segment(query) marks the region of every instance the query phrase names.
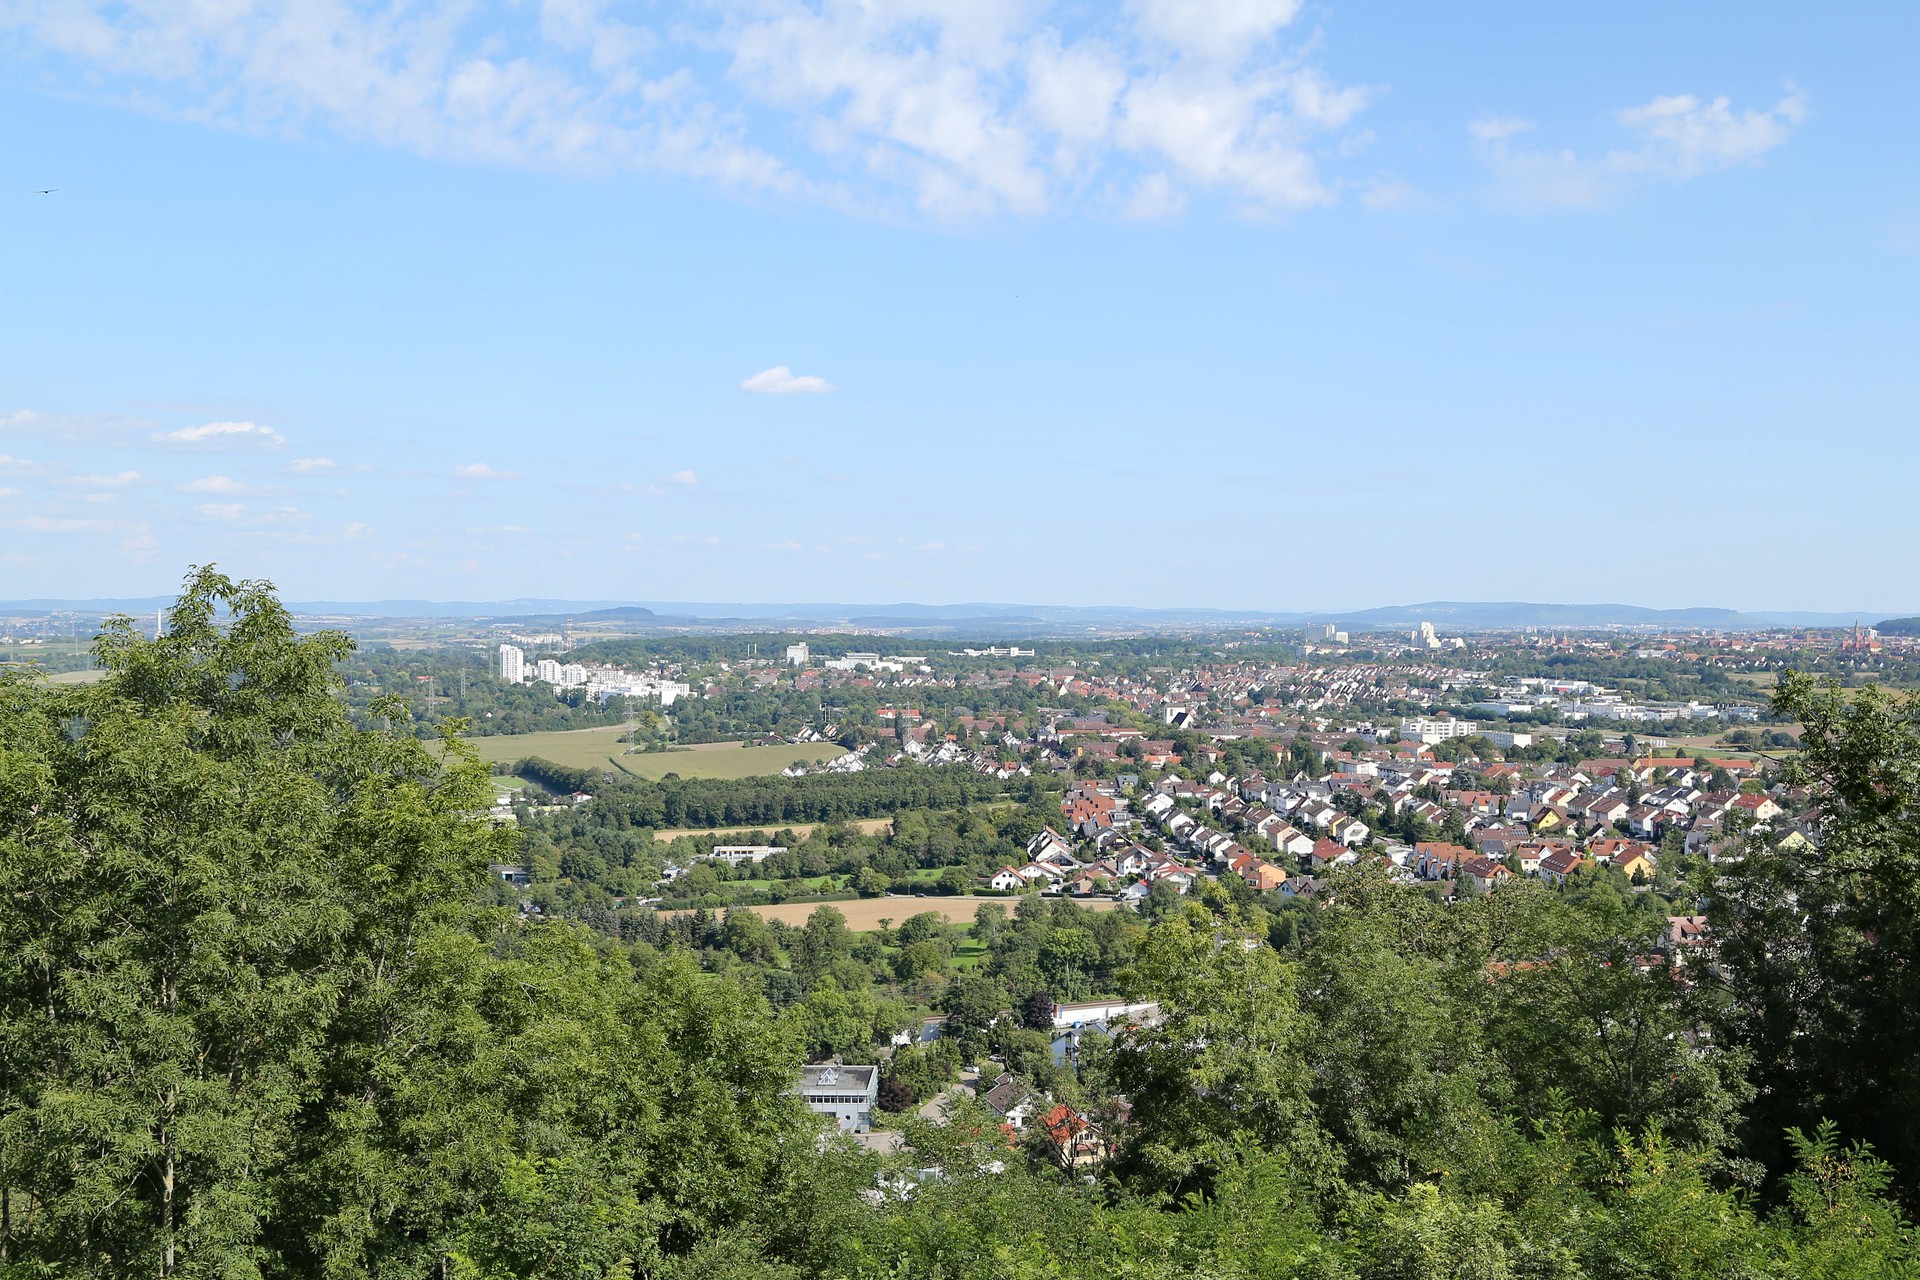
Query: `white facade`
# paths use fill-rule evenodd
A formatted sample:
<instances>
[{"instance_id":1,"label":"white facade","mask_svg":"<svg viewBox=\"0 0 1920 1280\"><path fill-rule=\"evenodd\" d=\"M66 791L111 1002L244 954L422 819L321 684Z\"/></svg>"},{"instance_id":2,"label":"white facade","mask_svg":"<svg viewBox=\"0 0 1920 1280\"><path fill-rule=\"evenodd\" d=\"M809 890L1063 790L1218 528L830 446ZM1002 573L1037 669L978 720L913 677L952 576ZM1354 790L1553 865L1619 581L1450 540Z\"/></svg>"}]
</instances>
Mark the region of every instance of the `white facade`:
<instances>
[{"instance_id":1,"label":"white facade","mask_svg":"<svg viewBox=\"0 0 1920 1280\"><path fill-rule=\"evenodd\" d=\"M562 664L552 659L540 659L535 666L535 679L542 682L557 685L561 684L561 676Z\"/></svg>"},{"instance_id":2,"label":"white facade","mask_svg":"<svg viewBox=\"0 0 1920 1280\"><path fill-rule=\"evenodd\" d=\"M514 683L524 682L526 676L526 663L524 650L516 646L502 643L499 647L499 675L501 679Z\"/></svg>"},{"instance_id":3,"label":"white facade","mask_svg":"<svg viewBox=\"0 0 1920 1280\"><path fill-rule=\"evenodd\" d=\"M802 667L806 665L809 659L809 650L807 645L803 642L786 647L785 660L787 665L798 667Z\"/></svg>"},{"instance_id":4,"label":"white facade","mask_svg":"<svg viewBox=\"0 0 1920 1280\"><path fill-rule=\"evenodd\" d=\"M735 868L743 863L758 864L775 855L787 852L786 847L769 845L716 845L708 857L715 861L724 861Z\"/></svg>"},{"instance_id":5,"label":"white facade","mask_svg":"<svg viewBox=\"0 0 1920 1280\"><path fill-rule=\"evenodd\" d=\"M1485 737L1496 746L1503 748L1525 748L1533 745L1534 737L1533 733L1487 728L1479 728L1475 731Z\"/></svg>"},{"instance_id":6,"label":"white facade","mask_svg":"<svg viewBox=\"0 0 1920 1280\"><path fill-rule=\"evenodd\" d=\"M1417 741L1429 745L1457 737L1473 736L1481 731L1471 723L1463 720L1446 719L1406 718L1401 721L1400 733L1403 740Z\"/></svg>"},{"instance_id":7,"label":"white facade","mask_svg":"<svg viewBox=\"0 0 1920 1280\"><path fill-rule=\"evenodd\" d=\"M797 1091L810 1108L819 1114L831 1117L842 1132L865 1132L870 1128L872 1112L876 1103L879 1071L877 1066L828 1064L803 1067Z\"/></svg>"},{"instance_id":8,"label":"white facade","mask_svg":"<svg viewBox=\"0 0 1920 1280\"><path fill-rule=\"evenodd\" d=\"M882 659L878 653L849 653L840 658L824 660L823 666L829 670L852 671L864 668L876 671L902 672L905 668L904 662L894 659Z\"/></svg>"}]
</instances>

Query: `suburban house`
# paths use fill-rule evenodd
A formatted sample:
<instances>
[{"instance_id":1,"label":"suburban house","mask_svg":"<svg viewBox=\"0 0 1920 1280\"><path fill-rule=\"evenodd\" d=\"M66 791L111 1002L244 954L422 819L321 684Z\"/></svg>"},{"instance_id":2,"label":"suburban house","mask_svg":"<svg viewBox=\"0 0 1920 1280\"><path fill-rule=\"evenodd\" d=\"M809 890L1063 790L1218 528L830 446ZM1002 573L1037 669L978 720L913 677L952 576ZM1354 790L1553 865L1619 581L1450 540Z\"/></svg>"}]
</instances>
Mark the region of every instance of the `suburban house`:
<instances>
[{"instance_id":1,"label":"suburban house","mask_svg":"<svg viewBox=\"0 0 1920 1280\"><path fill-rule=\"evenodd\" d=\"M877 1098L879 1067L872 1065L850 1066L831 1063L801 1067L801 1078L796 1090L812 1111L833 1119L837 1128L843 1132L865 1132L870 1128L872 1112Z\"/></svg>"},{"instance_id":2,"label":"suburban house","mask_svg":"<svg viewBox=\"0 0 1920 1280\"><path fill-rule=\"evenodd\" d=\"M1014 867L1003 867L987 879L987 888L1005 892L1015 892L1025 887L1028 882Z\"/></svg>"},{"instance_id":3,"label":"suburban house","mask_svg":"<svg viewBox=\"0 0 1920 1280\"><path fill-rule=\"evenodd\" d=\"M1099 1163L1110 1153L1101 1127L1067 1104L1059 1103L1040 1117L1038 1123L1058 1163L1065 1169L1076 1169Z\"/></svg>"},{"instance_id":4,"label":"suburban house","mask_svg":"<svg viewBox=\"0 0 1920 1280\"><path fill-rule=\"evenodd\" d=\"M1001 1072L993 1086L980 1096L981 1103L1001 1117L1006 1124L1017 1130L1022 1129L1041 1100L1027 1084L1006 1072Z\"/></svg>"},{"instance_id":5,"label":"suburban house","mask_svg":"<svg viewBox=\"0 0 1920 1280\"><path fill-rule=\"evenodd\" d=\"M1560 884L1585 865L1585 859L1570 850L1558 850L1540 858L1537 875L1542 880L1555 885Z\"/></svg>"}]
</instances>

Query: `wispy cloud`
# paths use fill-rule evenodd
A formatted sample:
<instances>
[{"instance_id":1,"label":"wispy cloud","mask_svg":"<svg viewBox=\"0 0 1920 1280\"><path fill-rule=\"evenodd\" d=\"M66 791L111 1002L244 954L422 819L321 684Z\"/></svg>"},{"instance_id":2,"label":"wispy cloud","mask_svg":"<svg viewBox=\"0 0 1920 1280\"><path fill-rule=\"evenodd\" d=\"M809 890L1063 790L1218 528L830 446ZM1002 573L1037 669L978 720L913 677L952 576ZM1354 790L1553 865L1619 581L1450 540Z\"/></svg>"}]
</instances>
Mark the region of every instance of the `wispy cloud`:
<instances>
[{"instance_id":1,"label":"wispy cloud","mask_svg":"<svg viewBox=\"0 0 1920 1280\"><path fill-rule=\"evenodd\" d=\"M1467 128L1493 176L1498 200L1521 208L1577 208L1604 204L1637 182L1654 180L1685 181L1708 173L1752 163L1784 144L1808 115L1808 95L1791 85L1783 98L1768 110L1735 110L1726 96L1705 100L1691 94L1660 96L1645 104L1616 111L1613 118L1636 142L1597 156L1583 156L1571 150L1524 147L1512 141L1535 128L1531 121L1502 116L1482 116Z\"/></svg>"},{"instance_id":2,"label":"wispy cloud","mask_svg":"<svg viewBox=\"0 0 1920 1280\"><path fill-rule=\"evenodd\" d=\"M242 502L200 504L194 509L209 519L225 523L238 523L251 528L265 528L305 522L310 518L305 511L289 506L262 508L249 507Z\"/></svg>"},{"instance_id":3,"label":"wispy cloud","mask_svg":"<svg viewBox=\"0 0 1920 1280\"><path fill-rule=\"evenodd\" d=\"M164 442L195 445L253 443L263 443L276 446L285 444L285 437L276 429L248 421L221 421L186 427L158 434L155 438Z\"/></svg>"},{"instance_id":4,"label":"wispy cloud","mask_svg":"<svg viewBox=\"0 0 1920 1280\"><path fill-rule=\"evenodd\" d=\"M1481 117L1468 124L1469 133L1474 139L1484 142L1499 142L1531 130L1535 127L1534 122L1517 117L1490 115Z\"/></svg>"},{"instance_id":5,"label":"wispy cloud","mask_svg":"<svg viewBox=\"0 0 1920 1280\"><path fill-rule=\"evenodd\" d=\"M141 483L142 477L139 472L132 470L124 470L116 473L104 474L80 474L66 477L60 482L73 487L100 489L124 488Z\"/></svg>"},{"instance_id":6,"label":"wispy cloud","mask_svg":"<svg viewBox=\"0 0 1920 1280\"><path fill-rule=\"evenodd\" d=\"M312 457L294 460L286 465L285 470L299 474L313 474L329 472L338 469L338 464L328 457Z\"/></svg>"},{"instance_id":7,"label":"wispy cloud","mask_svg":"<svg viewBox=\"0 0 1920 1280\"><path fill-rule=\"evenodd\" d=\"M601 0L545 0L533 22L520 10L445 0L371 0L367 3L123 4L116 0L14 0L0 20L43 84L250 132L337 133L436 157L584 171L655 170L738 189L885 212L911 207L939 219L1043 214L1071 205L1116 213L1206 190L1253 209L1287 211L1329 203L1337 190L1320 176L1317 139L1336 139L1371 97L1368 88L1335 86L1308 63L1308 39L1290 39L1300 0L1140 0L1093 10L1062 0L916 0L912 3L764 0L751 6L680 3L642 9L649 22L632 21ZM1162 196L1139 184L1156 173L1179 190Z\"/></svg>"},{"instance_id":8,"label":"wispy cloud","mask_svg":"<svg viewBox=\"0 0 1920 1280\"><path fill-rule=\"evenodd\" d=\"M247 486L224 475L210 475L190 481L180 487L182 492L219 494L243 492Z\"/></svg>"},{"instance_id":9,"label":"wispy cloud","mask_svg":"<svg viewBox=\"0 0 1920 1280\"><path fill-rule=\"evenodd\" d=\"M675 472L654 483L641 484L634 482L621 482L611 487L611 492L630 493L637 493L649 496L659 496L670 492L672 488L694 486L699 483L697 474L692 469L683 469Z\"/></svg>"},{"instance_id":10,"label":"wispy cloud","mask_svg":"<svg viewBox=\"0 0 1920 1280\"><path fill-rule=\"evenodd\" d=\"M1735 112L1725 96L1706 102L1690 94L1657 97L1646 105L1617 111L1619 121L1645 138L1637 156L1647 170L1683 178L1756 160L1786 142L1794 128L1807 119L1808 101L1806 93L1792 88L1772 109Z\"/></svg>"},{"instance_id":11,"label":"wispy cloud","mask_svg":"<svg viewBox=\"0 0 1920 1280\"><path fill-rule=\"evenodd\" d=\"M454 474L460 478L474 480L502 480L519 478L519 472L498 469L485 462L477 461L455 468Z\"/></svg>"},{"instance_id":12,"label":"wispy cloud","mask_svg":"<svg viewBox=\"0 0 1920 1280\"><path fill-rule=\"evenodd\" d=\"M110 533L118 531L125 527L121 522L95 518L58 517L42 515L26 515L0 518L0 528L27 533L67 534Z\"/></svg>"},{"instance_id":13,"label":"wispy cloud","mask_svg":"<svg viewBox=\"0 0 1920 1280\"><path fill-rule=\"evenodd\" d=\"M0 434L29 436L67 443L124 442L154 429L157 424L150 421L121 415L45 413L27 409L0 412Z\"/></svg>"},{"instance_id":14,"label":"wispy cloud","mask_svg":"<svg viewBox=\"0 0 1920 1280\"><path fill-rule=\"evenodd\" d=\"M835 385L818 376L808 375L795 375L787 365L780 365L769 368L742 380L740 387L749 393L777 395L829 393L837 389Z\"/></svg>"}]
</instances>

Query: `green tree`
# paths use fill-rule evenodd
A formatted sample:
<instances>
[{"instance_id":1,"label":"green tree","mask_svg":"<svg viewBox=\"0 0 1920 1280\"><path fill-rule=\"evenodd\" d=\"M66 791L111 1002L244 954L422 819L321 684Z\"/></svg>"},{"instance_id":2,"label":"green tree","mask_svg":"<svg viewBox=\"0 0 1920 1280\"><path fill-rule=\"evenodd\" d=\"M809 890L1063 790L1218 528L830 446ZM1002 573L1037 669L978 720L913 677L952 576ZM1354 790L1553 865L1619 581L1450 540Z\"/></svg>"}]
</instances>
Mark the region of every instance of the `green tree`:
<instances>
[{"instance_id":1,"label":"green tree","mask_svg":"<svg viewBox=\"0 0 1920 1280\"><path fill-rule=\"evenodd\" d=\"M485 805L485 773L464 753L444 773L410 732L353 732L336 697L332 668L350 646L334 632L301 638L265 583L235 583L209 570L192 574L161 638L144 640L124 618L110 624L98 646L110 678L95 688L49 690L12 680L0 687L0 793L4 806L0 940L21 961L0 978L1 1185L34 1206L26 1225L8 1224L10 1254L107 1272L230 1274L256 1265L278 1191L272 1171L294 1145L323 1079L330 1038L344 1017L372 1012L401 942L453 882L469 888L501 846L485 828L457 816ZM381 704L392 722L411 723L401 704Z\"/></svg>"},{"instance_id":2,"label":"green tree","mask_svg":"<svg viewBox=\"0 0 1920 1280\"><path fill-rule=\"evenodd\" d=\"M1186 912L1151 929L1129 980L1130 994L1158 999L1164 1019L1157 1027L1137 1029L1124 1038L1108 1065L1117 1091L1129 1095L1133 1108L1122 1167L1145 1186L1183 1194L1206 1190L1246 1141L1282 1155L1305 1176L1325 1175L1328 1155L1313 1107L1306 1049L1311 1028L1298 1006L1295 972L1262 942L1221 926L1195 905Z\"/></svg>"},{"instance_id":3,"label":"green tree","mask_svg":"<svg viewBox=\"0 0 1920 1280\"><path fill-rule=\"evenodd\" d=\"M1775 695L1774 712L1803 723L1802 751L1788 765L1788 780L1809 788L1824 824L1819 844L1802 848L1751 841L1743 856L1719 869L1708 912L1732 999L1723 1033L1755 1055L1754 1082L1759 1095L1750 1114L1749 1146L1777 1170L1789 1163L1779 1135L1793 1127L1810 1133L1824 1117L1853 1140L1870 1139L1899 1172L1896 1184L1910 1204L1920 1201L1920 702L1870 687L1852 692L1790 672Z\"/></svg>"}]
</instances>

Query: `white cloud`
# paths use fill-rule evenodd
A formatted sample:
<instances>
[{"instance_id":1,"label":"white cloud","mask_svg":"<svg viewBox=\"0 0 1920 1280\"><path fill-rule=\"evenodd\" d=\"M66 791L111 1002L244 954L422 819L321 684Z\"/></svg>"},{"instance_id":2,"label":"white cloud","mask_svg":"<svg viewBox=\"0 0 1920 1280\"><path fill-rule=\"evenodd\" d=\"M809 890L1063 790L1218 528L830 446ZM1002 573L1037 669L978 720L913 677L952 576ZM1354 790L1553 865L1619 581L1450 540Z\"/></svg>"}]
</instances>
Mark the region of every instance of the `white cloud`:
<instances>
[{"instance_id":1,"label":"white cloud","mask_svg":"<svg viewBox=\"0 0 1920 1280\"><path fill-rule=\"evenodd\" d=\"M131 469L111 474L84 474L71 476L64 479L62 483L75 487L102 489L123 488L138 484L142 479L141 474Z\"/></svg>"},{"instance_id":2,"label":"white cloud","mask_svg":"<svg viewBox=\"0 0 1920 1280\"><path fill-rule=\"evenodd\" d=\"M750 393L776 395L829 393L837 389L834 384L814 375L794 375L789 366L781 365L769 368L742 380L740 387Z\"/></svg>"},{"instance_id":3,"label":"white cloud","mask_svg":"<svg viewBox=\"0 0 1920 1280\"><path fill-rule=\"evenodd\" d=\"M698 484L698 476L692 469L684 469L671 474L658 482L643 485L632 482L621 482L612 486L610 491L621 493L636 493L648 496L661 496L671 491L673 486L693 486Z\"/></svg>"},{"instance_id":4,"label":"white cloud","mask_svg":"<svg viewBox=\"0 0 1920 1280\"><path fill-rule=\"evenodd\" d=\"M904 203L938 219L1043 214L1070 203L1115 213L1142 176L1159 174L1257 208L1303 209L1331 198L1318 174L1314 140L1364 107L1368 91L1332 86L1304 63L1305 40L1289 38L1301 0L1136 0L1102 9L1058 0L757 0L753 5L662 4L631 22L602 0L542 0L536 21L464 0L124 4L117 0L14 0L0 7L0 34L36 58L35 73L51 88L247 132L340 134L435 157L583 171L654 170L737 188L891 214Z\"/></svg>"},{"instance_id":5,"label":"white cloud","mask_svg":"<svg viewBox=\"0 0 1920 1280\"><path fill-rule=\"evenodd\" d=\"M209 475L189 482L181 487L183 492L198 493L235 493L244 491L246 486L224 475Z\"/></svg>"},{"instance_id":6,"label":"white cloud","mask_svg":"<svg viewBox=\"0 0 1920 1280\"><path fill-rule=\"evenodd\" d=\"M44 438L69 443L124 442L144 432L151 432L156 425L150 421L118 415L96 414L48 414L23 409L0 413L0 432Z\"/></svg>"},{"instance_id":7,"label":"white cloud","mask_svg":"<svg viewBox=\"0 0 1920 1280\"><path fill-rule=\"evenodd\" d=\"M124 527L120 522L94 518L52 517L41 515L28 515L15 517L0 518L0 528L29 533L111 533Z\"/></svg>"},{"instance_id":8,"label":"white cloud","mask_svg":"<svg viewBox=\"0 0 1920 1280\"><path fill-rule=\"evenodd\" d=\"M309 519L307 513L295 507L285 506L261 509L247 507L244 503L201 503L194 509L210 519L230 523L238 522L249 528L264 529L303 522Z\"/></svg>"},{"instance_id":9,"label":"white cloud","mask_svg":"<svg viewBox=\"0 0 1920 1280\"><path fill-rule=\"evenodd\" d=\"M1259 43L1272 37L1293 20L1300 10L1300 0L1134 0L1130 6L1142 31L1184 52L1215 59L1240 59Z\"/></svg>"},{"instance_id":10,"label":"white cloud","mask_svg":"<svg viewBox=\"0 0 1920 1280\"><path fill-rule=\"evenodd\" d=\"M1600 156L1583 156L1569 149L1552 150L1511 146L1511 140L1534 126L1530 122L1509 117L1483 116L1467 126L1495 180L1495 194L1501 201L1523 208L1585 207L1603 204L1637 182L1653 179L1680 181L1755 161L1785 143L1808 115L1807 95L1792 86L1772 109L1735 111L1725 96L1706 101L1690 94L1660 96L1646 104L1614 111L1614 119L1638 140L1634 147L1613 149Z\"/></svg>"},{"instance_id":11,"label":"white cloud","mask_svg":"<svg viewBox=\"0 0 1920 1280\"><path fill-rule=\"evenodd\" d=\"M212 444L254 442L264 442L276 446L285 444L285 438L278 430L249 421L240 422L222 421L183 428L158 434L155 438L166 442L190 444Z\"/></svg>"},{"instance_id":12,"label":"white cloud","mask_svg":"<svg viewBox=\"0 0 1920 1280\"><path fill-rule=\"evenodd\" d=\"M1521 118L1508 116L1488 115L1479 118L1468 125L1469 132L1475 139L1485 142L1497 142L1531 130L1535 127L1534 122Z\"/></svg>"},{"instance_id":13,"label":"white cloud","mask_svg":"<svg viewBox=\"0 0 1920 1280\"><path fill-rule=\"evenodd\" d=\"M1362 186L1360 200L1369 209L1378 211L1411 209L1421 207L1426 201L1418 187L1388 175L1371 180Z\"/></svg>"},{"instance_id":14,"label":"white cloud","mask_svg":"<svg viewBox=\"0 0 1920 1280\"><path fill-rule=\"evenodd\" d=\"M1178 214L1185 207L1186 197L1164 173L1147 174L1136 183L1130 196L1123 207L1127 216L1142 220L1158 220Z\"/></svg>"},{"instance_id":15,"label":"white cloud","mask_svg":"<svg viewBox=\"0 0 1920 1280\"><path fill-rule=\"evenodd\" d=\"M304 474L322 473L337 469L338 465L332 459L324 457L295 459L286 466L287 471Z\"/></svg>"},{"instance_id":16,"label":"white cloud","mask_svg":"<svg viewBox=\"0 0 1920 1280\"><path fill-rule=\"evenodd\" d=\"M1621 110L1615 114L1622 124L1640 133L1647 139L1639 154L1650 169L1682 177L1752 161L1786 142L1793 128L1807 119L1807 96L1792 88L1772 110L1734 112L1726 96L1704 102L1690 94L1659 97L1643 106Z\"/></svg>"},{"instance_id":17,"label":"white cloud","mask_svg":"<svg viewBox=\"0 0 1920 1280\"><path fill-rule=\"evenodd\" d=\"M454 474L460 478L480 480L514 479L519 477L519 473L495 468L484 462L477 461L455 468Z\"/></svg>"}]
</instances>

